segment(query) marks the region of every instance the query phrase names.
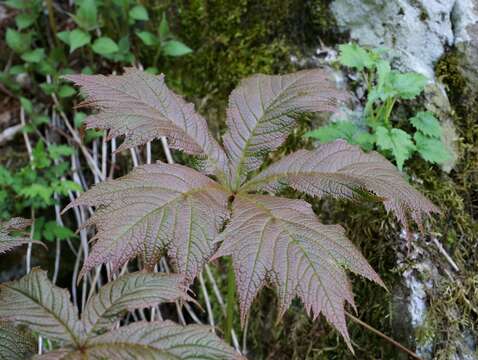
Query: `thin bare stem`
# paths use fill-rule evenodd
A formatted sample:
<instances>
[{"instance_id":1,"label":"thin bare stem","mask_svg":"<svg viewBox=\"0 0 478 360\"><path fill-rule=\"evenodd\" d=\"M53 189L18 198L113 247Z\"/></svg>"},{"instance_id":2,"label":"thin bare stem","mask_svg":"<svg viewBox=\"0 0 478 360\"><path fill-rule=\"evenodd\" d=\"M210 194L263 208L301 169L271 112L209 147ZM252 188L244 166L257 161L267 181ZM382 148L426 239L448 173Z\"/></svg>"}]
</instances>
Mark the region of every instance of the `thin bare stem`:
<instances>
[{"instance_id":1,"label":"thin bare stem","mask_svg":"<svg viewBox=\"0 0 478 360\"><path fill-rule=\"evenodd\" d=\"M73 302L76 308L78 308L77 291L77 281L82 253L82 247L79 247L78 254L76 258L73 270L72 281L71 285L72 291L72 296Z\"/></svg>"},{"instance_id":2,"label":"thin bare stem","mask_svg":"<svg viewBox=\"0 0 478 360\"><path fill-rule=\"evenodd\" d=\"M33 207L31 209L31 217L32 223L30 233L30 241L28 244L26 259L26 271L28 274L31 270L31 262L32 252L33 236L35 229L34 221L35 219L35 211Z\"/></svg>"},{"instance_id":3,"label":"thin bare stem","mask_svg":"<svg viewBox=\"0 0 478 360\"><path fill-rule=\"evenodd\" d=\"M247 337L249 322L249 315L246 319L243 332L242 339L242 354L246 355L247 353Z\"/></svg>"},{"instance_id":4,"label":"thin bare stem","mask_svg":"<svg viewBox=\"0 0 478 360\"><path fill-rule=\"evenodd\" d=\"M92 146L93 153L92 157L95 164L98 164L98 140L95 139L92 144L93 148ZM96 184L100 182L100 178L102 177L95 173L93 173L94 177L94 183Z\"/></svg>"},{"instance_id":5,"label":"thin bare stem","mask_svg":"<svg viewBox=\"0 0 478 360\"><path fill-rule=\"evenodd\" d=\"M133 162L133 166L136 167L139 165L138 157L137 156L136 152L134 148L130 148L130 151Z\"/></svg>"},{"instance_id":6,"label":"thin bare stem","mask_svg":"<svg viewBox=\"0 0 478 360\"><path fill-rule=\"evenodd\" d=\"M107 175L107 160L108 154L107 156L108 149L108 145L106 139L106 132L105 132L102 138L102 143L101 170L103 178L104 179L106 179Z\"/></svg>"},{"instance_id":7,"label":"thin bare stem","mask_svg":"<svg viewBox=\"0 0 478 360\"><path fill-rule=\"evenodd\" d=\"M55 258L55 264L53 276L52 281L55 284L57 280L59 272L60 267L61 251L61 244L59 239L57 237L56 241ZM61 211L59 203L59 197L58 193L54 193L55 205L54 204L55 211L56 223L60 226L64 226L63 219L62 221L61 215ZM55 164L58 164L58 161L56 159ZM66 180L65 177L62 177L62 180Z\"/></svg>"},{"instance_id":8,"label":"thin bare stem","mask_svg":"<svg viewBox=\"0 0 478 360\"><path fill-rule=\"evenodd\" d=\"M53 1L51 0L46 0L47 9L48 13L48 19L50 27L52 32L52 36L54 44L57 44L57 39L56 37L57 29L54 12L53 5Z\"/></svg>"},{"instance_id":9,"label":"thin bare stem","mask_svg":"<svg viewBox=\"0 0 478 360\"><path fill-rule=\"evenodd\" d=\"M152 155L151 142L147 142L146 147L146 162L147 164L151 164L152 162Z\"/></svg>"},{"instance_id":10,"label":"thin bare stem","mask_svg":"<svg viewBox=\"0 0 478 360\"><path fill-rule=\"evenodd\" d=\"M208 264L206 264L205 267L208 278L213 288L213 291L220 306L223 314L225 317L227 312L226 310L226 306L223 298L221 294L220 290ZM240 347L239 348L239 343L237 335L234 329L233 330L232 328L231 333L232 342L236 350L239 351Z\"/></svg>"},{"instance_id":11,"label":"thin bare stem","mask_svg":"<svg viewBox=\"0 0 478 360\"><path fill-rule=\"evenodd\" d=\"M407 353L410 356L415 359L420 360L422 359L418 356L418 355L401 344L368 324L359 319L353 315L346 311L345 314L353 321L357 323L365 328L370 331L381 337L396 347L403 352Z\"/></svg>"},{"instance_id":12,"label":"thin bare stem","mask_svg":"<svg viewBox=\"0 0 478 360\"><path fill-rule=\"evenodd\" d=\"M23 132L24 141L26 146L30 161L33 161L33 157L32 146L27 132ZM23 107L21 107L20 112L20 118L22 127L23 129L26 125L25 115L25 111Z\"/></svg>"},{"instance_id":13,"label":"thin bare stem","mask_svg":"<svg viewBox=\"0 0 478 360\"><path fill-rule=\"evenodd\" d=\"M174 162L174 160L171 153L166 137L162 137L160 138L163 149L164 152L168 163L173 164Z\"/></svg>"},{"instance_id":14,"label":"thin bare stem","mask_svg":"<svg viewBox=\"0 0 478 360\"><path fill-rule=\"evenodd\" d=\"M208 315L209 322L214 332L215 325L214 318L214 317L211 304L210 301L208 292L205 283L202 272L199 275L200 286L203 294L206 305L206 307Z\"/></svg>"},{"instance_id":15,"label":"thin bare stem","mask_svg":"<svg viewBox=\"0 0 478 360\"><path fill-rule=\"evenodd\" d=\"M214 292L218 302L224 315L225 315L226 311L226 309L224 301L222 297L222 295L214 278L209 265L207 264L206 263L205 267L208 278L211 283Z\"/></svg>"},{"instance_id":16,"label":"thin bare stem","mask_svg":"<svg viewBox=\"0 0 478 360\"><path fill-rule=\"evenodd\" d=\"M58 111L66 126L73 138L75 142L78 146L85 157L88 165L92 171L92 173L99 177L102 180L104 180L103 175L99 168L97 164L94 160L89 152L83 144L79 135L75 130L69 121L65 113L61 110L61 106L55 94L50 95L58 109Z\"/></svg>"},{"instance_id":17,"label":"thin bare stem","mask_svg":"<svg viewBox=\"0 0 478 360\"><path fill-rule=\"evenodd\" d=\"M101 270L101 265L95 268L95 274L93 278L89 293L87 299L87 300L91 298L95 292L95 284L98 282Z\"/></svg>"},{"instance_id":18,"label":"thin bare stem","mask_svg":"<svg viewBox=\"0 0 478 360\"><path fill-rule=\"evenodd\" d=\"M28 274L31 270L32 243L34 231L34 225L35 211L33 207L31 207L31 212L32 224L30 234L30 241L28 244L26 259L26 271ZM33 157L32 146L27 132L23 132L24 141L26 146L30 161L30 165L33 170ZM22 128L26 127L25 112L24 107L20 107L20 117Z\"/></svg>"},{"instance_id":19,"label":"thin bare stem","mask_svg":"<svg viewBox=\"0 0 478 360\"><path fill-rule=\"evenodd\" d=\"M454 270L457 272L460 270L458 266L448 253L443 246L438 240L436 237L432 237L432 241L436 246L440 252L445 258Z\"/></svg>"},{"instance_id":20,"label":"thin bare stem","mask_svg":"<svg viewBox=\"0 0 478 360\"><path fill-rule=\"evenodd\" d=\"M82 279L82 290L81 307L81 311L83 312L86 305L87 287L87 276L84 276ZM86 255L85 258L86 260Z\"/></svg>"},{"instance_id":21,"label":"thin bare stem","mask_svg":"<svg viewBox=\"0 0 478 360\"><path fill-rule=\"evenodd\" d=\"M201 320L199 319L194 311L191 306L187 303L185 303L184 306L186 310L193 320L195 322L198 324L203 324Z\"/></svg>"},{"instance_id":22,"label":"thin bare stem","mask_svg":"<svg viewBox=\"0 0 478 360\"><path fill-rule=\"evenodd\" d=\"M108 178L113 180L114 174L116 163L116 138L113 138L111 141L111 156L110 169Z\"/></svg>"},{"instance_id":23,"label":"thin bare stem","mask_svg":"<svg viewBox=\"0 0 478 360\"><path fill-rule=\"evenodd\" d=\"M43 351L43 344L42 337L43 336L39 335L38 342L38 354L41 355L42 355Z\"/></svg>"},{"instance_id":24,"label":"thin bare stem","mask_svg":"<svg viewBox=\"0 0 478 360\"><path fill-rule=\"evenodd\" d=\"M54 270L52 278L52 283L55 284L58 278L59 271L60 267L61 249L61 243L59 239L57 238L55 242L55 257Z\"/></svg>"},{"instance_id":25,"label":"thin bare stem","mask_svg":"<svg viewBox=\"0 0 478 360\"><path fill-rule=\"evenodd\" d=\"M93 174L97 176L103 181L104 179L101 172L98 167L98 166L85 146L83 145L79 136L72 126L65 115L65 116L62 116L63 119L74 139L76 143L85 157L88 165ZM61 112L59 113L64 115L64 114L65 113Z\"/></svg>"}]
</instances>

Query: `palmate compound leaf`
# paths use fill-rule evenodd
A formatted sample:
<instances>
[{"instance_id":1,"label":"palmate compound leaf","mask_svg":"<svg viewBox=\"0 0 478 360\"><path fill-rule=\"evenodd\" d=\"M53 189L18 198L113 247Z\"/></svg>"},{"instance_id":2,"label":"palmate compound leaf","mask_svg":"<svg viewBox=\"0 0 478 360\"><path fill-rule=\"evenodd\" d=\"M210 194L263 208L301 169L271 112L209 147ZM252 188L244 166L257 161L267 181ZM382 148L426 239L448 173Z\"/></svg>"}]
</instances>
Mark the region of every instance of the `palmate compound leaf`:
<instances>
[{"instance_id":1,"label":"palmate compound leaf","mask_svg":"<svg viewBox=\"0 0 478 360\"><path fill-rule=\"evenodd\" d=\"M346 94L337 89L331 74L324 70L316 69L279 76L256 75L242 81L238 87L231 93L227 113L227 120L228 130L224 136L224 146L232 164L233 186L237 187L247 173L257 169L262 163L263 157L269 152L278 148L284 141L295 124L294 117L301 113L308 112L331 111L336 110L338 101L346 99Z\"/></svg>"},{"instance_id":2,"label":"palmate compound leaf","mask_svg":"<svg viewBox=\"0 0 478 360\"><path fill-rule=\"evenodd\" d=\"M13 218L6 222L0 224L0 254L7 252L16 247L30 242L31 241L28 237L22 236L16 236L12 235L12 232L19 231L23 230L32 224L31 220L21 218Z\"/></svg>"},{"instance_id":3,"label":"palmate compound leaf","mask_svg":"<svg viewBox=\"0 0 478 360\"><path fill-rule=\"evenodd\" d=\"M322 145L314 151L300 150L287 156L275 163L244 185L244 189L251 190L265 190L274 192L286 185L310 195L320 197L328 195L338 198L352 198L359 193L365 191L375 194L384 204L387 211L392 211L403 225L407 227L407 216L411 215L412 219L421 227L423 216L435 212L439 212L438 208L412 187L405 180L395 167L382 156L375 152L364 153L359 147L349 144L341 139L336 142Z\"/></svg>"},{"instance_id":4,"label":"palmate compound leaf","mask_svg":"<svg viewBox=\"0 0 478 360\"><path fill-rule=\"evenodd\" d=\"M67 290L61 289L52 285L47 276L46 272L38 269L33 269L31 272L19 280L0 284L0 319L12 320L16 323L29 326L32 330L36 331L50 339L75 344L80 344L84 334L83 327L78 317L78 311L73 305L70 300L70 296Z\"/></svg>"},{"instance_id":5,"label":"palmate compound leaf","mask_svg":"<svg viewBox=\"0 0 478 360\"><path fill-rule=\"evenodd\" d=\"M236 360L244 359L212 332L210 327L197 325L181 326L170 321L144 322L145 321L132 324L93 338L89 339L82 352L78 351L69 352L60 350L52 356L48 354L34 358L40 360L60 359L79 360L87 359L92 360L114 359L129 360L143 359L160 360L223 360L227 359Z\"/></svg>"},{"instance_id":6,"label":"palmate compound leaf","mask_svg":"<svg viewBox=\"0 0 478 360\"><path fill-rule=\"evenodd\" d=\"M121 178L99 184L83 194L69 206L83 205L98 206L96 212L89 220L88 225L96 225L97 231L95 238L97 240L84 264L81 275L102 263L111 262L114 270L118 269L129 260L137 256L143 256L147 268L152 269L159 259L163 250L173 259L179 272L185 275L189 281L193 279L215 250L213 240L227 217L227 207L228 195L219 184L202 174L184 166L159 163L137 167L129 174Z\"/></svg>"},{"instance_id":7,"label":"palmate compound leaf","mask_svg":"<svg viewBox=\"0 0 478 360\"><path fill-rule=\"evenodd\" d=\"M234 200L231 219L224 232L220 234L218 241L224 241L213 258L232 255L240 303L241 319L243 323L256 294L267 283L277 286L281 316L296 295L303 301L307 311L316 318L321 312L330 323L340 331L352 350L347 330L344 311L345 301L354 306L353 296L350 283L345 272L345 268L383 285L380 279L361 254L345 236L344 228L337 225L324 225L319 222L310 205L302 200L293 200L264 195L239 195Z\"/></svg>"},{"instance_id":8,"label":"palmate compound leaf","mask_svg":"<svg viewBox=\"0 0 478 360\"><path fill-rule=\"evenodd\" d=\"M116 280L105 285L99 289L98 293L90 298L81 317L87 334L91 334L100 330L109 329L123 316L126 311L132 311L135 309L144 308L162 303L180 300L188 301L192 300L187 294L187 287L183 284L184 280L183 275L154 273L137 272L121 276Z\"/></svg>"},{"instance_id":9,"label":"palmate compound leaf","mask_svg":"<svg viewBox=\"0 0 478 360\"><path fill-rule=\"evenodd\" d=\"M36 339L29 331L13 324L12 322L0 321L0 360L22 360L30 358L34 354L36 353Z\"/></svg>"},{"instance_id":10,"label":"palmate compound leaf","mask_svg":"<svg viewBox=\"0 0 478 360\"><path fill-rule=\"evenodd\" d=\"M93 339L89 343L87 352L94 359L118 357L125 360L144 359L192 359L218 360L229 359L244 359L236 352L213 333L210 327L198 325L181 326L170 321L162 322L138 322Z\"/></svg>"},{"instance_id":11,"label":"palmate compound leaf","mask_svg":"<svg viewBox=\"0 0 478 360\"><path fill-rule=\"evenodd\" d=\"M65 77L80 86L82 91L87 95L84 105L93 106L99 110L98 114L91 115L85 120L88 128L108 129L110 137L125 135L125 140L118 150L142 144L162 136L167 136L171 147L182 150L187 153L207 157L208 165L205 171L213 173L224 173L226 166L226 156L222 148L209 132L205 119L196 112L193 105L184 101L181 97L169 90L165 83L164 75L157 76L132 68L127 68L122 76L84 75L69 75Z\"/></svg>"},{"instance_id":12,"label":"palmate compound leaf","mask_svg":"<svg viewBox=\"0 0 478 360\"><path fill-rule=\"evenodd\" d=\"M69 300L68 292L53 285L48 279L44 271L35 269L18 281L2 284L0 290L0 318L10 318L14 323L25 324L45 337L62 342L64 347L35 357L42 360L53 359L179 359L207 359L216 360L241 358L233 349L212 333L210 327L202 326L181 326L168 321L164 322L139 322L96 336L92 330L99 329L106 330L113 319L119 320L118 314L124 310L131 310L178 299L190 300L182 283L183 277L178 275L151 273L135 273L124 275L100 289L89 301L82 316L82 321L78 320L78 313ZM12 349L3 349L6 337L0 326L0 358ZM19 341L24 339L17 338L13 349L17 354L21 350Z\"/></svg>"}]
</instances>

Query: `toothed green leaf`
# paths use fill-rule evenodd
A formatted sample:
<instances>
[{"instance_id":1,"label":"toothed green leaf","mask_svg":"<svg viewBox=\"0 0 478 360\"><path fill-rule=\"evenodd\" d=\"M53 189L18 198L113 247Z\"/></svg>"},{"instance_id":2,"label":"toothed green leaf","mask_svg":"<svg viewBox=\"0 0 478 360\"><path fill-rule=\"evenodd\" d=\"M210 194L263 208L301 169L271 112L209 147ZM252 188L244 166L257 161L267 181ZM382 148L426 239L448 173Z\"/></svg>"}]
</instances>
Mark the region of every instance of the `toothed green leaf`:
<instances>
[{"instance_id":1,"label":"toothed green leaf","mask_svg":"<svg viewBox=\"0 0 478 360\"><path fill-rule=\"evenodd\" d=\"M398 167L401 171L403 168L404 162L411 157L412 154L415 150L415 146L410 135L403 130L394 128L390 130L384 127L380 126L376 129L376 134L377 144L381 150L389 150L395 159Z\"/></svg>"},{"instance_id":2,"label":"toothed green leaf","mask_svg":"<svg viewBox=\"0 0 478 360\"><path fill-rule=\"evenodd\" d=\"M407 226L407 214L421 226L422 217L438 210L433 204L417 191L411 187L393 165L382 156L375 152L365 153L356 146L350 145L340 140L333 143L322 145L315 151L299 150L274 163L243 186L250 191L264 190L272 192L280 191L286 185L312 196L322 197L328 196L351 199L366 192L376 196L383 202L387 211L393 212L400 222Z\"/></svg>"},{"instance_id":3,"label":"toothed green leaf","mask_svg":"<svg viewBox=\"0 0 478 360\"><path fill-rule=\"evenodd\" d=\"M179 96L170 90L165 84L164 75L156 76L134 69L126 69L125 74L121 76L101 76L71 75L66 77L82 88L90 105L98 107L101 111L97 114L89 116L86 120L87 128L109 129L111 136L125 135L125 140L118 151L134 146L144 144L151 140L166 136L171 147L199 157L205 161L205 172L225 172L227 159L223 149L212 136L209 131L205 119L196 112L193 105L186 102Z\"/></svg>"},{"instance_id":4,"label":"toothed green leaf","mask_svg":"<svg viewBox=\"0 0 478 360\"><path fill-rule=\"evenodd\" d=\"M415 116L410 119L410 121L414 127L425 135L436 138L441 139L442 133L442 129L439 122L433 115L431 112L418 112Z\"/></svg>"},{"instance_id":5,"label":"toothed green leaf","mask_svg":"<svg viewBox=\"0 0 478 360\"><path fill-rule=\"evenodd\" d=\"M376 60L369 51L361 47L358 44L353 43L347 44L339 45L339 52L340 50L339 60L342 65L354 68L361 71L365 68L371 68L375 64Z\"/></svg>"},{"instance_id":6,"label":"toothed green leaf","mask_svg":"<svg viewBox=\"0 0 478 360\"><path fill-rule=\"evenodd\" d=\"M234 201L231 220L218 240L223 242L215 257L232 255L240 303L241 319L244 323L251 305L259 290L267 284L277 287L279 299L279 314L282 315L296 296L302 300L307 311L315 319L321 314L343 335L348 345L352 349L346 325L344 309L345 301L354 306L353 296L350 283L346 275L345 268L383 285L379 277L351 242L346 238L344 228L334 225L323 225L318 220L309 204L301 200L292 200L269 196L253 195L239 195Z\"/></svg>"},{"instance_id":7,"label":"toothed green leaf","mask_svg":"<svg viewBox=\"0 0 478 360\"><path fill-rule=\"evenodd\" d=\"M416 145L416 149L422 158L427 161L432 163L441 164L445 163L450 160L451 154L447 150L441 140L434 138L430 138L418 132L414 134L414 138Z\"/></svg>"}]
</instances>

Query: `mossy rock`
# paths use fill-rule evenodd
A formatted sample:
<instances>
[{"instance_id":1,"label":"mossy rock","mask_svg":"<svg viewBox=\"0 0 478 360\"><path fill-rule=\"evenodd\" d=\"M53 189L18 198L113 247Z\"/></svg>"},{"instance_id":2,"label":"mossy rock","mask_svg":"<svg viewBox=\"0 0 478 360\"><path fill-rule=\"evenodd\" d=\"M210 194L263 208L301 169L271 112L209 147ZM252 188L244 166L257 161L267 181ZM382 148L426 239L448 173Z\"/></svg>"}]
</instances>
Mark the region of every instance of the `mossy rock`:
<instances>
[{"instance_id":1,"label":"mossy rock","mask_svg":"<svg viewBox=\"0 0 478 360\"><path fill-rule=\"evenodd\" d=\"M202 0L174 1L167 7L173 33L177 34L180 39L194 49L194 53L182 58L165 60L164 69L169 83L180 92L196 102L200 111L205 114L213 131L216 135L224 129L225 110L229 93L237 86L241 79L256 73L272 74L289 72L295 70L290 60L291 55L299 55L318 45L320 41L331 41L335 38L334 21L328 9L329 0L287 0L283 1L267 0L220 0L214 1Z\"/></svg>"},{"instance_id":2,"label":"mossy rock","mask_svg":"<svg viewBox=\"0 0 478 360\"><path fill-rule=\"evenodd\" d=\"M397 301L403 280L397 264L397 252L402 241L399 237L400 230L395 220L386 215L382 207L375 204L363 205L332 201L314 201L314 208L324 223L340 223L346 228L350 238L359 248L390 289L389 293L365 280L354 278L354 291L360 318L374 327L411 348L424 343L432 343L432 352L437 359L448 359L465 351L463 333L469 332L468 338L477 338L477 333L472 330L478 322L478 300L475 295L477 282L478 254L473 250L478 240L477 176L478 160L478 129L475 124L478 117L476 98L471 96L465 79L461 78L455 62L440 64L442 70L437 72L447 86L453 109L453 120L460 138L459 146L460 158L454 169L448 175L438 168L419 159L414 159L407 170L414 185L442 209L442 215L432 218L427 225L427 235L418 240L442 272L427 297L430 305L425 323L418 329L399 326L408 323L396 318L406 316ZM356 357L349 352L338 334L321 318L317 321L310 320L299 302L293 304L281 322L277 323L275 307L271 306L275 298L273 291L262 293L253 307L248 339L251 358L258 359L407 359L405 355L383 340L354 323L349 322L349 329L356 353ZM426 242L430 235L438 237L460 268L459 275L453 272L443 257L432 244ZM296 130L278 156L306 144L300 138L307 124L305 120L303 127ZM450 278L446 275L445 270L452 273ZM401 297L407 297L406 290Z\"/></svg>"}]
</instances>

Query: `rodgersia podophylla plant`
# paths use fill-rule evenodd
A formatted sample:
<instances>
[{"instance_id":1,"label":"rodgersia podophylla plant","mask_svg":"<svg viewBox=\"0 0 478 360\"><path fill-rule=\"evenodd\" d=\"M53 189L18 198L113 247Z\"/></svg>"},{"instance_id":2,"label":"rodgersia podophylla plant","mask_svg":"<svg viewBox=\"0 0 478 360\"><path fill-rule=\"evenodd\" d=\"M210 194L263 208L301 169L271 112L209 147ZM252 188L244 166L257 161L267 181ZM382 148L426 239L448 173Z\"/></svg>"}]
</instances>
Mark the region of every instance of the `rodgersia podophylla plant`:
<instances>
[{"instance_id":1,"label":"rodgersia podophylla plant","mask_svg":"<svg viewBox=\"0 0 478 360\"><path fill-rule=\"evenodd\" d=\"M326 70L315 69L281 76L256 75L243 80L230 96L227 112L227 130L220 144L209 132L205 119L188 103L166 87L163 75L155 76L133 69L126 69L122 76L101 76L74 75L67 78L79 85L86 96L85 104L98 110L86 119L87 127L109 130L109 138L125 136L119 150L143 144L163 136L167 137L170 146L195 157L200 166L196 169L177 164L159 163L135 167L127 176L100 183L79 197L69 207L84 205L97 207L88 224L96 226L95 242L81 270L82 277L98 265L110 263L114 272L130 260L140 256L146 270L152 271L162 255L167 255L186 283L191 283L209 261L231 255L238 295L241 320L244 324L254 299L262 287L270 285L277 289L279 314L283 314L296 296L301 299L308 313L316 318L320 313L341 333L351 349L351 345L346 325L344 307L346 302L355 307L347 270L361 275L383 286L382 281L353 244L347 239L342 226L321 224L311 206L306 201L274 196L287 186L313 197L358 198L368 192L385 206L405 227L409 218L421 225L423 217L438 209L407 183L392 164L376 152L365 153L360 148L339 140L322 146L315 150L299 150L266 167L263 163L266 155L280 147L294 127L298 114L335 110L338 102L346 98L345 94L337 89ZM230 351L221 343L222 351ZM142 327L136 323L127 326Z\"/></svg>"}]
</instances>

